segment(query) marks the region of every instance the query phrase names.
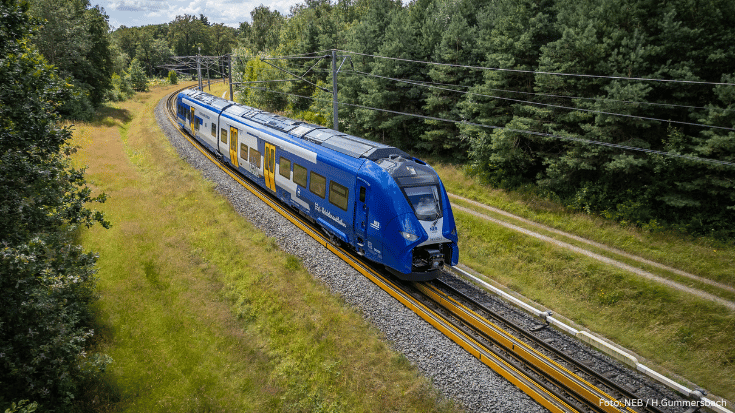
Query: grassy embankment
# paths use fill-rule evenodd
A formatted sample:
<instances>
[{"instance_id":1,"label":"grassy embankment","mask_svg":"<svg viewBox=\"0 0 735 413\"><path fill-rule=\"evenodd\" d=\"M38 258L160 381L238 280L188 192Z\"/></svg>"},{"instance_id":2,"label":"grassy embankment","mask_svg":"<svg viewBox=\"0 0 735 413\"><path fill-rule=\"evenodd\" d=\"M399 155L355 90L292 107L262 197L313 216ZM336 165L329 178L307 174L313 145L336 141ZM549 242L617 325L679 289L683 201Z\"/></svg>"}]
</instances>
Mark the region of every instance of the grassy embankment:
<instances>
[{"instance_id":1,"label":"grassy embankment","mask_svg":"<svg viewBox=\"0 0 735 413\"><path fill-rule=\"evenodd\" d=\"M75 144L82 146L74 162L89 166L87 176L96 191L105 191L110 197L101 208L113 226L108 230L96 227L81 233L83 247L99 252L99 290L101 298L95 307L98 321L96 350L110 355L114 360L106 372L103 385L90 390L89 398L97 411L451 411L455 408L442 401L411 364L380 341L380 335L303 269L298 259L279 250L273 240L237 215L230 206L201 175L178 157L158 128L152 114L154 106L173 87L159 88L103 110L98 122L76 125Z\"/></svg>"},{"instance_id":2,"label":"grassy embankment","mask_svg":"<svg viewBox=\"0 0 735 413\"><path fill-rule=\"evenodd\" d=\"M647 364L674 372L720 396L735 401L735 314L724 307L701 299L691 298L680 292L637 277L625 271L513 231L463 212L455 211L460 237L460 262L486 275L496 281L637 353ZM450 165L434 165L450 192L511 212L522 217L654 260L735 287L735 249L730 245L707 239L689 239L672 233L648 233L583 214L568 212L558 205L527 195L511 194L485 186L463 174L461 169ZM731 293L611 254L543 231L539 232L643 268L651 272L732 300ZM456 200L456 203L496 218L500 216Z\"/></svg>"}]
</instances>

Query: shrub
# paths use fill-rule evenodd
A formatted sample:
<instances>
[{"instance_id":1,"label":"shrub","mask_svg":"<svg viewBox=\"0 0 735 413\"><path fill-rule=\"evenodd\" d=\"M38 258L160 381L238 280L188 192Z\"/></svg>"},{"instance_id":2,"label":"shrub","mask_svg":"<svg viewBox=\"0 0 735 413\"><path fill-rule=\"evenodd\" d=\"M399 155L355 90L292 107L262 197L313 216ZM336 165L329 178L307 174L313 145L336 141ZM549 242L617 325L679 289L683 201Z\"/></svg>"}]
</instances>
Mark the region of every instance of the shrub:
<instances>
[{"instance_id":1,"label":"shrub","mask_svg":"<svg viewBox=\"0 0 735 413\"><path fill-rule=\"evenodd\" d=\"M37 51L30 48L27 39L33 27L27 13L28 3L4 0L0 4L0 81L0 230L0 365L0 410L34 411L36 405L10 404L18 400L33 400L42 409L69 410L73 400L81 393L82 383L104 368L106 358L94 357L90 359L85 352L88 340L93 335L89 305L95 299L94 268L97 255L84 252L72 242L77 228L99 222L108 227L101 214L87 209L84 205L91 201L104 201L104 196L92 198L82 171L71 168L68 156L74 150L66 145L71 137L70 129L59 127L59 109L73 100L76 89L57 75L54 67L47 64Z\"/></svg>"},{"instance_id":2,"label":"shrub","mask_svg":"<svg viewBox=\"0 0 735 413\"><path fill-rule=\"evenodd\" d=\"M148 83L146 74L143 68L137 58L135 58L131 61L128 72L130 77L130 81L133 89L139 92L143 92L148 90Z\"/></svg>"}]
</instances>

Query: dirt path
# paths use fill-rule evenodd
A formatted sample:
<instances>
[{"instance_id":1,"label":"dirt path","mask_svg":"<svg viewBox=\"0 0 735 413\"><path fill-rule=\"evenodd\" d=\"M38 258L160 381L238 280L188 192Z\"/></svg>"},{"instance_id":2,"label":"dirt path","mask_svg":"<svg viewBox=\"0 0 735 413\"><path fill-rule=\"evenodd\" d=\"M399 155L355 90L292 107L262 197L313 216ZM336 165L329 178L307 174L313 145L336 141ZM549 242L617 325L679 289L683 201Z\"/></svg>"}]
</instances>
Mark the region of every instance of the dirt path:
<instances>
[{"instance_id":1,"label":"dirt path","mask_svg":"<svg viewBox=\"0 0 735 413\"><path fill-rule=\"evenodd\" d=\"M579 247L489 216L459 205L453 204L452 208L495 223L512 230L520 232L538 239L575 252L628 271L642 277L688 293L723 305L730 309L735 311L735 302L730 301L698 289L692 288L614 259L607 257ZM732 287L643 258L628 253L596 242L543 225L509 213L454 194L448 194L450 198L456 199L527 224L595 247L652 266L704 283L729 291L735 292Z\"/></svg>"}]
</instances>

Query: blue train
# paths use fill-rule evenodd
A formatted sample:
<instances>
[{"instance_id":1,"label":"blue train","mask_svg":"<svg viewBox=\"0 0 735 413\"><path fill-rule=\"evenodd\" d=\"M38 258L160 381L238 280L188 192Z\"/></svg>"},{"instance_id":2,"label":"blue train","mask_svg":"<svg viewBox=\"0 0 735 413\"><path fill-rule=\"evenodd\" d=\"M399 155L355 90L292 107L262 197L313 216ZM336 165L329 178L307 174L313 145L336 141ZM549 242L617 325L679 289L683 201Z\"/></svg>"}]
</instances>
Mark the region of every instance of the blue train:
<instances>
[{"instance_id":1,"label":"blue train","mask_svg":"<svg viewBox=\"0 0 735 413\"><path fill-rule=\"evenodd\" d=\"M383 265L399 278L412 281L423 281L436 278L444 264L456 265L458 261L457 233L454 218L446 192L436 172L424 162L394 147L373 142L319 126L294 120L235 103L194 89L179 92L176 100L178 124L218 157L322 228L333 241L339 241L370 260Z\"/></svg>"}]
</instances>

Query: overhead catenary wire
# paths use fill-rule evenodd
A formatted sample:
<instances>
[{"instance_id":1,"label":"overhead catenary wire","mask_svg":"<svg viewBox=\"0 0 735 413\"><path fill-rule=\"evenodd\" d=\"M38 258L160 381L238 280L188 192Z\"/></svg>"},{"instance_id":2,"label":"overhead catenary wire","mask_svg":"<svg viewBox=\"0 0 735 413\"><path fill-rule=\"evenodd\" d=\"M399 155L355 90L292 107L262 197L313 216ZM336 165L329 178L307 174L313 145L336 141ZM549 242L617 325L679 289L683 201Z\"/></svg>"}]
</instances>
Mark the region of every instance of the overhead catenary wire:
<instances>
[{"instance_id":1,"label":"overhead catenary wire","mask_svg":"<svg viewBox=\"0 0 735 413\"><path fill-rule=\"evenodd\" d=\"M731 111L732 109L725 108L685 105L669 103L665 103L641 101L633 101L605 98L590 98L574 96L569 96L532 92L527 92L504 89L488 88L490 91L538 96L576 100L586 100L598 102L604 102L621 103L635 105L643 105L676 108L708 110L713 110L725 112ZM459 88L470 88L473 86L456 85L425 81L410 81L440 86L447 86ZM287 56L275 56L263 60L271 60L288 59L293 57ZM326 56L316 55L318 56L304 57L306 59L321 58ZM315 69L312 71L328 72L332 72L328 69ZM730 83L711 83L718 85L735 85ZM655 80L657 79L637 78L626 78L629 79ZM417 62L433 64L443 64L435 62L427 62L415 61ZM399 81L407 81L409 80L403 79L390 78ZM658 79L661 81L669 81L674 82L677 80L668 80ZM481 67L464 66L459 67L477 68ZM356 72L365 73L356 70L352 70ZM692 83L688 81L681 81L687 83ZM618 77L608 77L611 78L620 78ZM492 68L483 68L490 70ZM379 75L367 74L373 76ZM583 77L588 75L579 75ZM597 76L601 78L606 76ZM571 76L573 74L566 74Z\"/></svg>"},{"instance_id":2,"label":"overhead catenary wire","mask_svg":"<svg viewBox=\"0 0 735 413\"><path fill-rule=\"evenodd\" d=\"M506 89L486 88L488 90L496 92L519 94L546 97L567 99L574 100L585 100L597 102L603 102L620 103L636 105L644 105L668 107L674 108L695 109L729 111L733 109L699 106L683 105L668 103L664 103L641 101L633 101L604 98L589 98L574 96L569 96L532 92L525 92ZM443 83L424 81L414 81L420 83L441 86L446 86L467 89L473 88L473 86L458 85ZM403 81L408 81L408 79L396 79ZM323 69L322 71L327 71L329 70Z\"/></svg>"},{"instance_id":3,"label":"overhead catenary wire","mask_svg":"<svg viewBox=\"0 0 735 413\"><path fill-rule=\"evenodd\" d=\"M589 140L572 136L567 136L524 130L510 128L464 121L460 121L424 115L414 114L354 104L339 102L338 104L344 106L349 106L363 109L376 111L431 120L485 128L499 130L503 130L511 132L532 135L541 137L571 141L579 143L603 146L619 149L635 151L664 156L684 159L692 161L727 166L735 166L735 163L731 162L693 156L644 148L599 141ZM250 86L244 85L246 88L264 91L306 99L332 103L328 100L268 89L255 86Z\"/></svg>"},{"instance_id":4,"label":"overhead catenary wire","mask_svg":"<svg viewBox=\"0 0 735 413\"><path fill-rule=\"evenodd\" d=\"M572 111L576 111L588 113L651 121L672 124L677 124L705 128L735 131L735 128L689 122L627 114L574 107L537 102L483 94L479 93L459 90L437 86L431 82L427 82L408 80L377 75L353 69L349 71L365 76L377 78L439 90L448 91L471 96L476 96L503 100L518 103L542 106ZM327 69L313 69L316 63L307 72L311 71L332 72ZM644 103L642 102L629 102L632 103ZM450 87L455 85L446 85ZM524 92L515 92L519 94Z\"/></svg>"},{"instance_id":5,"label":"overhead catenary wire","mask_svg":"<svg viewBox=\"0 0 735 413\"><path fill-rule=\"evenodd\" d=\"M551 104L539 102L535 102L503 97L482 94L473 92L461 91L453 89L430 85L423 84L415 81L411 81L371 74L364 72L353 70L355 72L362 75L384 79L419 86L440 90L449 91L457 93L503 100L519 103L543 106L573 111L577 111L589 113L623 117L636 119L678 124L692 126L733 131L735 131L735 128L725 127L688 122L662 119L656 118L602 111Z\"/></svg>"},{"instance_id":6,"label":"overhead catenary wire","mask_svg":"<svg viewBox=\"0 0 735 413\"><path fill-rule=\"evenodd\" d=\"M694 84L718 86L735 86L735 83L721 82L696 81L692 80L662 79L600 75L580 74L557 72L552 72L529 70L501 68L494 68L478 66L453 64L448 63L432 62L401 58L383 56L337 49L339 52L352 54L375 58L439 66L452 67L491 71L508 72L562 76L573 77L596 78L619 80L641 81L671 83Z\"/></svg>"}]
</instances>

